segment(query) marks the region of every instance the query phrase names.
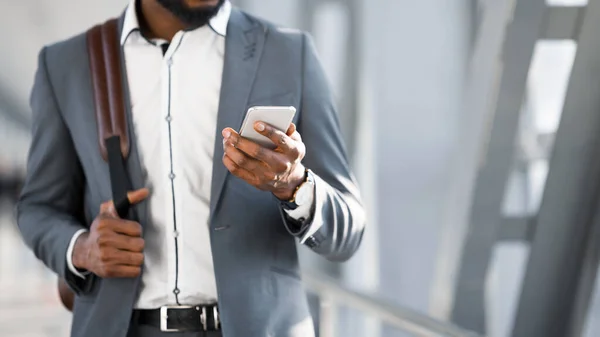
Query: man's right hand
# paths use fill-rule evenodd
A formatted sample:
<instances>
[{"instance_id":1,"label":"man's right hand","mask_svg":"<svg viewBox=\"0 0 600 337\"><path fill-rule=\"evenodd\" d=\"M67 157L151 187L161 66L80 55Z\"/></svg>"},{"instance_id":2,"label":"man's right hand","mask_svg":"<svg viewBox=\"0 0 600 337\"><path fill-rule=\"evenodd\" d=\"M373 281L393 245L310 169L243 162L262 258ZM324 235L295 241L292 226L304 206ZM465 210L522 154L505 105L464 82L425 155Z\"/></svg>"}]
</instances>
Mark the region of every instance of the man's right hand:
<instances>
[{"instance_id":1,"label":"man's right hand","mask_svg":"<svg viewBox=\"0 0 600 337\"><path fill-rule=\"evenodd\" d=\"M99 214L93 222L88 233L84 233L76 240L73 251L72 261L75 268L86 270L104 278L131 278L139 276L144 258L143 252L144 248L144 241L141 236L142 229L139 223L122 219L118 216L112 201L102 203ZM128 193L129 200L132 205L141 202L149 196L148 188L144 188Z\"/></svg>"}]
</instances>

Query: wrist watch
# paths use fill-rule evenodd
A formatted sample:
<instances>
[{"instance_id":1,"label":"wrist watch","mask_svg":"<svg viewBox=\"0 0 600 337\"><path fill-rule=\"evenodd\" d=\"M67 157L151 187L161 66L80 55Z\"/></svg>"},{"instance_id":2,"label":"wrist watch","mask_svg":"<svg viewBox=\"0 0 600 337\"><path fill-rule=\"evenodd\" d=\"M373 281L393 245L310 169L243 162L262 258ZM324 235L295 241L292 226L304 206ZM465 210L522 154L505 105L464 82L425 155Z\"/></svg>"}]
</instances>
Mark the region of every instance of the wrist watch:
<instances>
[{"instance_id":1,"label":"wrist watch","mask_svg":"<svg viewBox=\"0 0 600 337\"><path fill-rule=\"evenodd\" d=\"M305 172L305 176L304 180L301 184L297 186L295 191L291 199L287 201L282 201L282 205L284 209L290 210L294 210L300 206L306 204L310 199L311 194L314 193L315 180L312 171L306 168Z\"/></svg>"}]
</instances>

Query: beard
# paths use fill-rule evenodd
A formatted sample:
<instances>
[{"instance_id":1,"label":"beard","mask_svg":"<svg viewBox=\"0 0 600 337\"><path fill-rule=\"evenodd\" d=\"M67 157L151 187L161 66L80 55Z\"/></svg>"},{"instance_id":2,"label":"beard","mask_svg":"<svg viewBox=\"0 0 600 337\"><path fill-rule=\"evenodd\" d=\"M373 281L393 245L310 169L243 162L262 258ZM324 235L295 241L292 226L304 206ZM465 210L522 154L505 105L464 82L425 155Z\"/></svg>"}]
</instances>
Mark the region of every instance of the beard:
<instances>
[{"instance_id":1,"label":"beard","mask_svg":"<svg viewBox=\"0 0 600 337\"><path fill-rule=\"evenodd\" d=\"M197 8L193 8L187 5L184 0L156 0L161 6L169 11L191 29L200 27L206 24L217 14L226 0L219 0L218 5Z\"/></svg>"}]
</instances>

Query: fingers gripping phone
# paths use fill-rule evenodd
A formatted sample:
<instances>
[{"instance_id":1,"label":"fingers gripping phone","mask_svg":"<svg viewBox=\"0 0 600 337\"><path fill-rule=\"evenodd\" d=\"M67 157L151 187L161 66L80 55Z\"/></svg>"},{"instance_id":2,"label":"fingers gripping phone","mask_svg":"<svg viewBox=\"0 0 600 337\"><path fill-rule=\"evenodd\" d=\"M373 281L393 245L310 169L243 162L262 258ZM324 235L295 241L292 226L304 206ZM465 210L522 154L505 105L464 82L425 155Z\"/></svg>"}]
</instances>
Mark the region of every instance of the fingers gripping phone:
<instances>
[{"instance_id":1,"label":"fingers gripping phone","mask_svg":"<svg viewBox=\"0 0 600 337\"><path fill-rule=\"evenodd\" d=\"M270 149L276 148L276 145L268 138L257 132L254 128L255 123L260 121L268 124L285 133L290 125L297 110L292 106L257 106L255 107L251 107L247 112L240 130L240 135L255 142L260 145Z\"/></svg>"}]
</instances>

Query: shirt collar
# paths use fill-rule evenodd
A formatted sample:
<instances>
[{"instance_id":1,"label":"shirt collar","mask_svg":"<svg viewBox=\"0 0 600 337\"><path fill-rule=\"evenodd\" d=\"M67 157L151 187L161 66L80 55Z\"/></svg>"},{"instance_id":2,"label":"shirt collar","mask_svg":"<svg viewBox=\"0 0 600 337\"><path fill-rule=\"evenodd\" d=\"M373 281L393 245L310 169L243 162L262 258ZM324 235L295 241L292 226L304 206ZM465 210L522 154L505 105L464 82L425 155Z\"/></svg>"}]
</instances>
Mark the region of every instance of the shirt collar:
<instances>
[{"instance_id":1,"label":"shirt collar","mask_svg":"<svg viewBox=\"0 0 600 337\"><path fill-rule=\"evenodd\" d=\"M227 27L232 10L232 6L229 0L226 0L216 15L207 23L214 32L222 36L226 36ZM136 0L131 0L125 12L123 28L121 35L121 45L124 45L131 33L140 30L136 9Z\"/></svg>"}]
</instances>

